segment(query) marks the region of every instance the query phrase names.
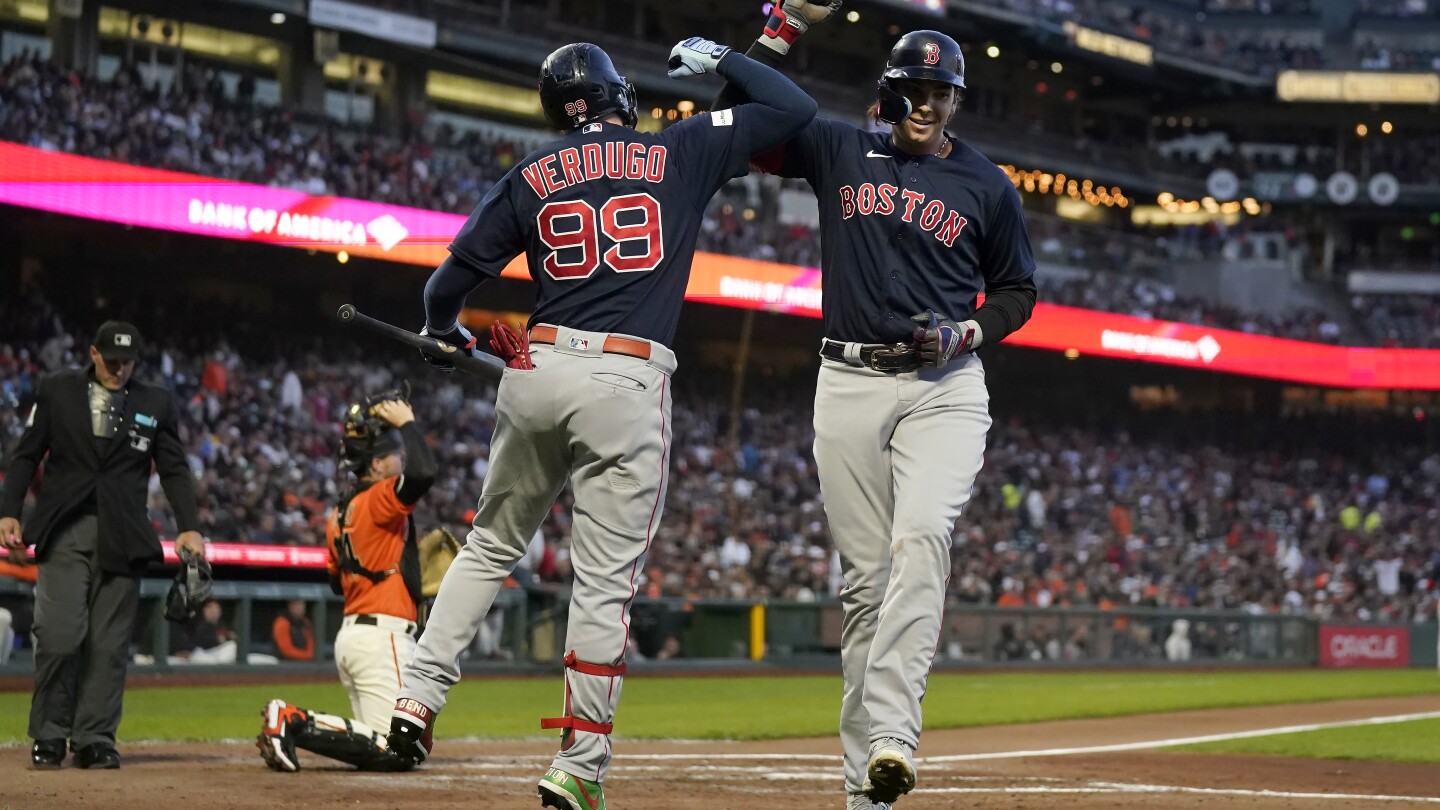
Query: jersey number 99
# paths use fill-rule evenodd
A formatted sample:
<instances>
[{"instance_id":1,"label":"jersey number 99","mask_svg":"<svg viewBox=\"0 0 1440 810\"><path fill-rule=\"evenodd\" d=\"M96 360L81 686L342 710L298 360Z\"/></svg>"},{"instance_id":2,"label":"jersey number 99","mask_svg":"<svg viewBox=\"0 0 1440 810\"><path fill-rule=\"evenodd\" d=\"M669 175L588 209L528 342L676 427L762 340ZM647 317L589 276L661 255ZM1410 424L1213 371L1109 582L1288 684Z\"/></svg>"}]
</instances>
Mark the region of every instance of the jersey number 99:
<instances>
[{"instance_id":1,"label":"jersey number 99","mask_svg":"<svg viewBox=\"0 0 1440 810\"><path fill-rule=\"evenodd\" d=\"M602 261L617 273L654 271L663 257L661 214L658 202L646 192L612 197L597 211L585 200L547 203L536 216L540 240L552 251L542 259L542 267L553 279L562 281L588 278L596 271ZM598 235L603 232L614 244L601 255ZM621 213L638 211L641 218L637 223L633 213L628 216L630 224L620 224ZM578 257L562 262L559 255L561 250L570 250L569 257L578 252Z\"/></svg>"}]
</instances>

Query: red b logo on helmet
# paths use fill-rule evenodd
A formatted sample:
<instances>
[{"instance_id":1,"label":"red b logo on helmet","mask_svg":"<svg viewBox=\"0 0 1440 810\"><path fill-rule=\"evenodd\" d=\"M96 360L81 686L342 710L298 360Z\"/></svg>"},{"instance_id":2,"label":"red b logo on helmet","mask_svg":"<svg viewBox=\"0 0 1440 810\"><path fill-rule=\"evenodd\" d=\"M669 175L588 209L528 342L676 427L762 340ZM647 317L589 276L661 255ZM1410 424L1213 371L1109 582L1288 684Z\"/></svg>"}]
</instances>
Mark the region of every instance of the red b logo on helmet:
<instances>
[{"instance_id":1,"label":"red b logo on helmet","mask_svg":"<svg viewBox=\"0 0 1440 810\"><path fill-rule=\"evenodd\" d=\"M926 43L924 47L925 52L924 57L924 63L931 65L938 63L940 56L939 46L935 43Z\"/></svg>"}]
</instances>

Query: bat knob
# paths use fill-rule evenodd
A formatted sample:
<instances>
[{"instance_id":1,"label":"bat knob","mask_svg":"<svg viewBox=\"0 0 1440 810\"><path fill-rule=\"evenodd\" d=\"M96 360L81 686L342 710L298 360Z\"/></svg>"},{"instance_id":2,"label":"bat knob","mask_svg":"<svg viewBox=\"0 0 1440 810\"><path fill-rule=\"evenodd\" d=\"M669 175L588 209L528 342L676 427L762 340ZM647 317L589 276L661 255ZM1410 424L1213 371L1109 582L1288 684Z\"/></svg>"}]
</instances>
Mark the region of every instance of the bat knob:
<instances>
[{"instance_id":1,"label":"bat knob","mask_svg":"<svg viewBox=\"0 0 1440 810\"><path fill-rule=\"evenodd\" d=\"M337 313L337 318L343 322L347 322L353 319L357 312L356 308L350 304L345 304L340 307Z\"/></svg>"}]
</instances>

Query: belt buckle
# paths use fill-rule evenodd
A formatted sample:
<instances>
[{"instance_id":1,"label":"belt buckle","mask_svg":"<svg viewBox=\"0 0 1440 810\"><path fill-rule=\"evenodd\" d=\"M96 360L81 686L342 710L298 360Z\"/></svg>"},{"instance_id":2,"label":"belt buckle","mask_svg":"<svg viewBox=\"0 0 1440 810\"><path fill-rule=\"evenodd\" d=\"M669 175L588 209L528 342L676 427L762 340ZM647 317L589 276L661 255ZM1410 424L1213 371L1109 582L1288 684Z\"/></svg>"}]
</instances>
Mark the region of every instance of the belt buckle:
<instances>
[{"instance_id":1,"label":"belt buckle","mask_svg":"<svg viewBox=\"0 0 1440 810\"><path fill-rule=\"evenodd\" d=\"M890 373L911 370L918 368L918 364L908 363L891 365L883 367L878 361L883 360L899 360L913 352L911 348L903 344L893 344L872 350L867 366L871 369L883 373Z\"/></svg>"}]
</instances>

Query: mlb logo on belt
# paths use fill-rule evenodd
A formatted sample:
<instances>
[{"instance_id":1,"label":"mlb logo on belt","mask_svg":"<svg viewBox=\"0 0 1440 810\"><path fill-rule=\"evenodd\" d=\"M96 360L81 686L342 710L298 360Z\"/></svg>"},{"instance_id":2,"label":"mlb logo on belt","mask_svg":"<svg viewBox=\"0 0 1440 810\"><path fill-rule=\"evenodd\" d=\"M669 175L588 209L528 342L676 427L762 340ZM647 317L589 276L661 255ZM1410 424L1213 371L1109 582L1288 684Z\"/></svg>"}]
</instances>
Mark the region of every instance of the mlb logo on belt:
<instances>
[{"instance_id":1,"label":"mlb logo on belt","mask_svg":"<svg viewBox=\"0 0 1440 810\"><path fill-rule=\"evenodd\" d=\"M571 337L569 340L569 345L571 349L580 350L588 350L589 346L589 343L588 339L577 337Z\"/></svg>"}]
</instances>

